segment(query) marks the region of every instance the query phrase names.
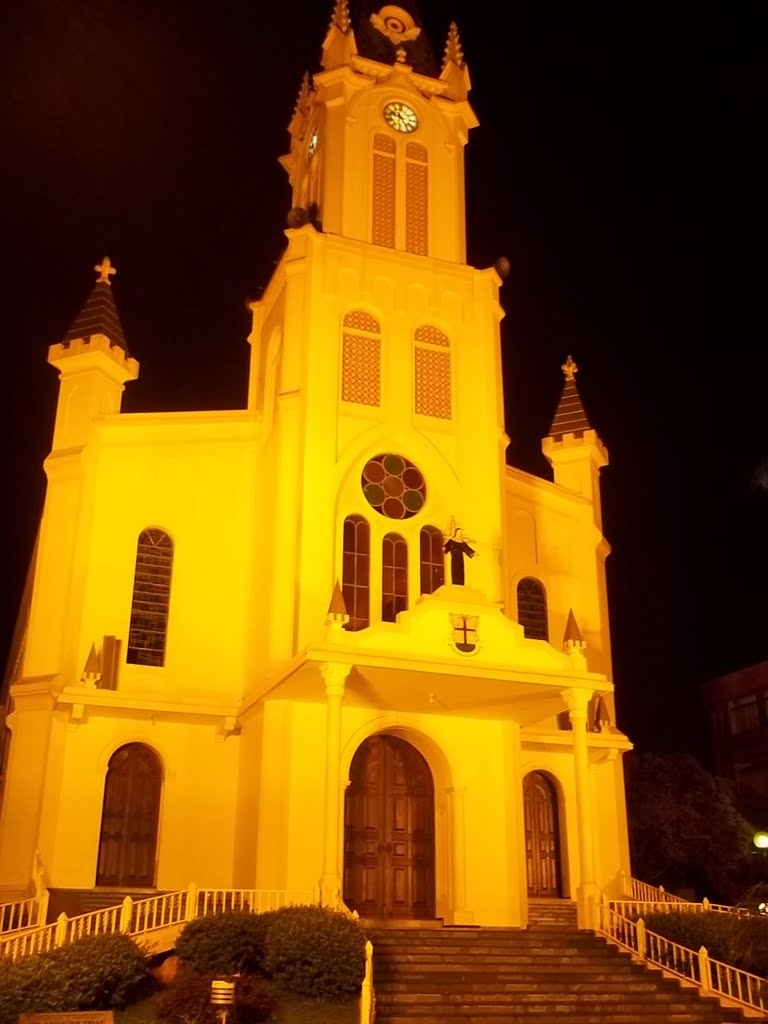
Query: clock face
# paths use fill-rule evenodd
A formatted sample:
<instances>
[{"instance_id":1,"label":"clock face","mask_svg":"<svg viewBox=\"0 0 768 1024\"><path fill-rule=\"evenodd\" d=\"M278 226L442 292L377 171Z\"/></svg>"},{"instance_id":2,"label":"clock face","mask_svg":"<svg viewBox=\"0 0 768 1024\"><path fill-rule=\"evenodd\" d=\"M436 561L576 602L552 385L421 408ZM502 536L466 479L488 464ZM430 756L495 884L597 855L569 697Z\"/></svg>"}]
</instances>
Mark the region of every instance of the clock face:
<instances>
[{"instance_id":1,"label":"clock face","mask_svg":"<svg viewBox=\"0 0 768 1024\"><path fill-rule=\"evenodd\" d=\"M389 103L384 107L383 114L384 118L388 125L399 132L408 133L415 131L418 126L418 118L416 112L406 104L401 102L394 101Z\"/></svg>"},{"instance_id":2,"label":"clock face","mask_svg":"<svg viewBox=\"0 0 768 1024\"><path fill-rule=\"evenodd\" d=\"M318 128L315 127L310 137L307 149L307 158L311 159L317 150L318 142Z\"/></svg>"}]
</instances>

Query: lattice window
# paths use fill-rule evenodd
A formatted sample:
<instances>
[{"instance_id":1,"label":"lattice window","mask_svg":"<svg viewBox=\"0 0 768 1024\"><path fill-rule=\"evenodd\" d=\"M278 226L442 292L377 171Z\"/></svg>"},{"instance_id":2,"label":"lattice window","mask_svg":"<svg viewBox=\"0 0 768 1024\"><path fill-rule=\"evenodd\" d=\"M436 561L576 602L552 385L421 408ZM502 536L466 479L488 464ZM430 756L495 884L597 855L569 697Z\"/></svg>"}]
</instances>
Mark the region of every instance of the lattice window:
<instances>
[{"instance_id":1,"label":"lattice window","mask_svg":"<svg viewBox=\"0 0 768 1024\"><path fill-rule=\"evenodd\" d=\"M415 391L414 400L416 413L443 419L451 419L451 378L450 343L448 337L438 328L432 325L421 325L415 330L414 369L414 383Z\"/></svg>"},{"instance_id":2,"label":"lattice window","mask_svg":"<svg viewBox=\"0 0 768 1024\"><path fill-rule=\"evenodd\" d=\"M534 578L526 577L518 583L517 590L518 622L523 626L525 638L548 640L548 624L546 594L542 583Z\"/></svg>"},{"instance_id":3,"label":"lattice window","mask_svg":"<svg viewBox=\"0 0 768 1024\"><path fill-rule=\"evenodd\" d=\"M382 133L376 133L373 140L372 220L372 243L394 248L396 241L396 147L393 139Z\"/></svg>"},{"instance_id":4,"label":"lattice window","mask_svg":"<svg viewBox=\"0 0 768 1024\"><path fill-rule=\"evenodd\" d=\"M382 621L395 622L398 613L408 608L407 542L400 534L390 533L384 536L382 547Z\"/></svg>"},{"instance_id":5,"label":"lattice window","mask_svg":"<svg viewBox=\"0 0 768 1024\"><path fill-rule=\"evenodd\" d=\"M378 407L380 403L381 393L381 330L379 322L366 311L356 310L347 313L343 320L342 351L342 372L341 397L343 401Z\"/></svg>"},{"instance_id":6,"label":"lattice window","mask_svg":"<svg viewBox=\"0 0 768 1024\"><path fill-rule=\"evenodd\" d=\"M138 541L128 644L127 663L134 664L160 666L164 665L173 555L173 544L170 537L162 529L148 528L141 532Z\"/></svg>"},{"instance_id":7,"label":"lattice window","mask_svg":"<svg viewBox=\"0 0 768 1024\"><path fill-rule=\"evenodd\" d=\"M420 591L423 595L432 593L445 583L444 537L442 533L437 527L427 525L420 530L420 576L421 582Z\"/></svg>"},{"instance_id":8,"label":"lattice window","mask_svg":"<svg viewBox=\"0 0 768 1024\"><path fill-rule=\"evenodd\" d=\"M406 150L406 251L426 256L428 252L428 168L426 147L416 142L407 142Z\"/></svg>"},{"instance_id":9,"label":"lattice window","mask_svg":"<svg viewBox=\"0 0 768 1024\"><path fill-rule=\"evenodd\" d=\"M369 524L362 516L352 515L345 518L343 533L343 563L342 586L343 595L350 621L343 627L353 632L365 628L370 624L369 602L370 584L370 537Z\"/></svg>"}]
</instances>

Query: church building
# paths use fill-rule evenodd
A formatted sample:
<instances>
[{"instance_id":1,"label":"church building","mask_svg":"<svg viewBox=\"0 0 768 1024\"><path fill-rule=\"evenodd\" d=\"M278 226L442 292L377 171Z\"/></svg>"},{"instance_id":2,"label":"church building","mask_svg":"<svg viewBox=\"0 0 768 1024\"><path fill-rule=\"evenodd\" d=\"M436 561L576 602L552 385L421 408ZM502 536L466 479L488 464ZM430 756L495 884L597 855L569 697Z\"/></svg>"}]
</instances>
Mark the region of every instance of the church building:
<instances>
[{"instance_id":1,"label":"church building","mask_svg":"<svg viewBox=\"0 0 768 1024\"><path fill-rule=\"evenodd\" d=\"M565 360L562 397L543 445L554 483L506 466L499 293L505 266L476 269L466 263L464 147L478 122L468 99L470 81L456 25L450 26L442 62L436 62L413 1L337 0L317 71L302 82L282 163L291 187L285 249L261 298L253 303L247 408L224 411L121 414L121 393L140 373L118 316L119 278L106 257L78 317L47 357L61 379L41 524L12 674L7 722L10 738L0 821L0 903L26 893L38 862L51 889L143 893L201 886L308 892L374 919L438 919L448 924L525 926L531 896L574 900L586 924L590 896L617 888L629 865L622 757L631 744L615 725L599 478L608 456L580 401L572 358Z\"/></svg>"}]
</instances>

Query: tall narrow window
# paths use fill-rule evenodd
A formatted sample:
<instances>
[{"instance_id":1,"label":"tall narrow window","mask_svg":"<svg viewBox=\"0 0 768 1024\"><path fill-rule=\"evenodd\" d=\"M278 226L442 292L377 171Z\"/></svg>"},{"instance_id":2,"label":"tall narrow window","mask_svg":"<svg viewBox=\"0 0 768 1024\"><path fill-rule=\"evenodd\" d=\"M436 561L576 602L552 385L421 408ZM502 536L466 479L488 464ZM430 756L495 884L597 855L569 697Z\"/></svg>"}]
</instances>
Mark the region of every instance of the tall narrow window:
<instances>
[{"instance_id":1,"label":"tall narrow window","mask_svg":"<svg viewBox=\"0 0 768 1024\"><path fill-rule=\"evenodd\" d=\"M370 314L361 310L353 310L344 315L343 322L342 345L342 370L341 395L342 401L372 406L379 406L381 397L381 329L378 320Z\"/></svg>"},{"instance_id":2,"label":"tall narrow window","mask_svg":"<svg viewBox=\"0 0 768 1024\"><path fill-rule=\"evenodd\" d=\"M446 334L434 325L422 325L417 328L414 334L414 407L417 414L443 419L451 419L451 378L450 343Z\"/></svg>"},{"instance_id":3,"label":"tall narrow window","mask_svg":"<svg viewBox=\"0 0 768 1024\"><path fill-rule=\"evenodd\" d=\"M420 589L422 594L428 594L432 593L445 583L444 539L442 532L434 526L426 526L421 529L420 536L420 570L421 584Z\"/></svg>"},{"instance_id":4,"label":"tall narrow window","mask_svg":"<svg viewBox=\"0 0 768 1024\"><path fill-rule=\"evenodd\" d=\"M372 243L394 248L396 233L395 204L396 200L396 145L391 137L383 133L375 133L373 141L372 219Z\"/></svg>"},{"instance_id":5,"label":"tall narrow window","mask_svg":"<svg viewBox=\"0 0 768 1024\"><path fill-rule=\"evenodd\" d=\"M173 554L173 543L167 533L157 528L148 528L141 532L138 541L127 654L127 662L133 664L160 666L164 665Z\"/></svg>"},{"instance_id":6,"label":"tall narrow window","mask_svg":"<svg viewBox=\"0 0 768 1024\"><path fill-rule=\"evenodd\" d=\"M426 256L428 252L428 177L427 150L425 146L415 142L407 142L406 150L406 251Z\"/></svg>"},{"instance_id":7,"label":"tall narrow window","mask_svg":"<svg viewBox=\"0 0 768 1024\"><path fill-rule=\"evenodd\" d=\"M518 622L524 627L524 634L526 638L548 640L548 625L546 595L542 583L534 578L527 577L519 581L517 588Z\"/></svg>"},{"instance_id":8,"label":"tall narrow window","mask_svg":"<svg viewBox=\"0 0 768 1024\"><path fill-rule=\"evenodd\" d=\"M395 622L398 613L408 608L407 542L400 534L389 533L383 538L382 555L382 621Z\"/></svg>"},{"instance_id":9,"label":"tall narrow window","mask_svg":"<svg viewBox=\"0 0 768 1024\"><path fill-rule=\"evenodd\" d=\"M360 515L352 515L345 518L343 534L343 570L342 585L343 595L349 617L349 621L345 628L351 631L359 630L367 627L370 621L369 607L370 569L370 535L368 522Z\"/></svg>"}]
</instances>

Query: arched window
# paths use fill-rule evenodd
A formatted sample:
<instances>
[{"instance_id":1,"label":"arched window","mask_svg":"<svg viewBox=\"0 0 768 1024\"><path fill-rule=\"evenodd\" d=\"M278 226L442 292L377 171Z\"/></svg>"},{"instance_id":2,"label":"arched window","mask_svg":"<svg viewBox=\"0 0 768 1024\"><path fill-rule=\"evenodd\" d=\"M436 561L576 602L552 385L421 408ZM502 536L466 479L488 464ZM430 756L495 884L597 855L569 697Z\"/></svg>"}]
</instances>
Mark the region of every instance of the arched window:
<instances>
[{"instance_id":1,"label":"arched window","mask_svg":"<svg viewBox=\"0 0 768 1024\"><path fill-rule=\"evenodd\" d=\"M426 146L410 141L406 145L406 251L422 255L428 255L428 158Z\"/></svg>"},{"instance_id":2,"label":"arched window","mask_svg":"<svg viewBox=\"0 0 768 1024\"><path fill-rule=\"evenodd\" d=\"M115 751L110 759L106 778L97 866L96 885L116 887L150 887L155 885L155 864L162 775L161 763L153 750L141 743L129 743Z\"/></svg>"},{"instance_id":3,"label":"arched window","mask_svg":"<svg viewBox=\"0 0 768 1024\"><path fill-rule=\"evenodd\" d=\"M546 596L543 584L534 578L526 577L519 581L517 588L518 621L524 628L524 634L526 638L548 640L548 626Z\"/></svg>"},{"instance_id":4,"label":"arched window","mask_svg":"<svg viewBox=\"0 0 768 1024\"><path fill-rule=\"evenodd\" d=\"M427 525L420 530L420 593L425 594L431 594L445 583L444 537L442 533L437 527Z\"/></svg>"},{"instance_id":5,"label":"arched window","mask_svg":"<svg viewBox=\"0 0 768 1024\"><path fill-rule=\"evenodd\" d=\"M420 325L414 333L414 406L416 414L451 420L451 378L450 341L445 333L433 325Z\"/></svg>"},{"instance_id":6,"label":"arched window","mask_svg":"<svg viewBox=\"0 0 768 1024\"><path fill-rule=\"evenodd\" d=\"M373 140L372 220L372 243L394 248L396 231L395 209L396 193L396 144L390 136L383 133L375 133Z\"/></svg>"},{"instance_id":7,"label":"arched window","mask_svg":"<svg viewBox=\"0 0 768 1024\"><path fill-rule=\"evenodd\" d=\"M173 543L167 533L157 528L148 528L141 532L138 540L127 655L127 662L133 664L160 666L164 665L173 555Z\"/></svg>"},{"instance_id":8,"label":"arched window","mask_svg":"<svg viewBox=\"0 0 768 1024\"><path fill-rule=\"evenodd\" d=\"M342 591L349 618L346 629L354 631L366 628L370 622L369 604L370 570L370 534L368 522L360 515L352 515L345 518L343 534L343 564Z\"/></svg>"},{"instance_id":9,"label":"arched window","mask_svg":"<svg viewBox=\"0 0 768 1024\"><path fill-rule=\"evenodd\" d=\"M381 394L381 328L378 320L370 314L361 310L352 310L343 317L342 344L342 370L341 395L342 401L379 407Z\"/></svg>"},{"instance_id":10,"label":"arched window","mask_svg":"<svg viewBox=\"0 0 768 1024\"><path fill-rule=\"evenodd\" d=\"M408 608L407 542L400 534L389 533L384 536L382 547L382 621L395 622L398 613Z\"/></svg>"}]
</instances>

